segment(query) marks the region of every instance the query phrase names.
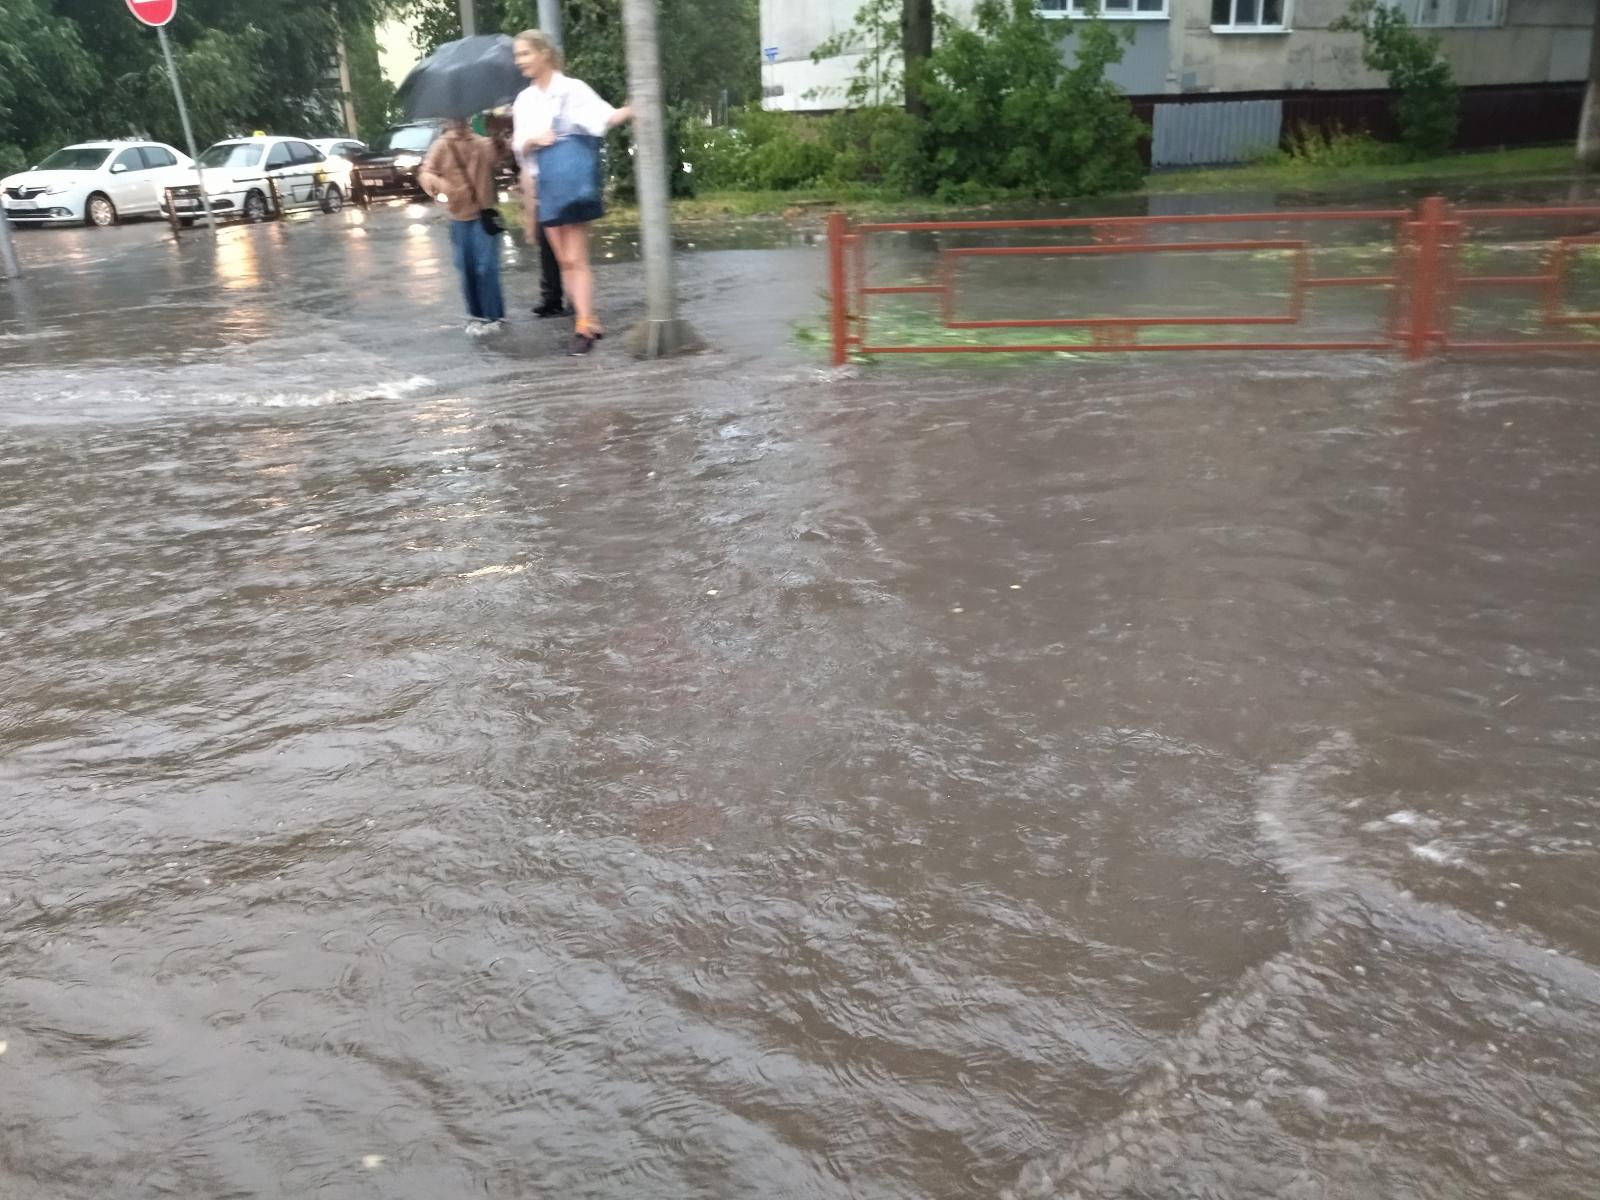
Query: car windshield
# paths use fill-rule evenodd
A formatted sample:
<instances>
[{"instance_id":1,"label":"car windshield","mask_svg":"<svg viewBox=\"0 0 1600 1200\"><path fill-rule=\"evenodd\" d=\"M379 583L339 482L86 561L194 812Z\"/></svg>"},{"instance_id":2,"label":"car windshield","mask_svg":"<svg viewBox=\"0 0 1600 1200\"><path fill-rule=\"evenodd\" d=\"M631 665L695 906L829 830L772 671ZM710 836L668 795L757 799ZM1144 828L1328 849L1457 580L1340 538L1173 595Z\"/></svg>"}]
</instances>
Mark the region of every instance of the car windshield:
<instances>
[{"instance_id":1,"label":"car windshield","mask_svg":"<svg viewBox=\"0 0 1600 1200\"><path fill-rule=\"evenodd\" d=\"M263 147L254 143L219 143L208 148L200 157L200 165L209 168L232 167L253 167L259 162Z\"/></svg>"},{"instance_id":2,"label":"car windshield","mask_svg":"<svg viewBox=\"0 0 1600 1200\"><path fill-rule=\"evenodd\" d=\"M429 125L411 125L391 128L380 138L377 148L380 152L413 152L420 153L428 150L437 133L437 127Z\"/></svg>"},{"instance_id":3,"label":"car windshield","mask_svg":"<svg viewBox=\"0 0 1600 1200\"><path fill-rule=\"evenodd\" d=\"M91 148L73 147L56 151L42 161L36 169L45 170L66 170L89 171L96 170L104 163L110 152L103 148Z\"/></svg>"}]
</instances>

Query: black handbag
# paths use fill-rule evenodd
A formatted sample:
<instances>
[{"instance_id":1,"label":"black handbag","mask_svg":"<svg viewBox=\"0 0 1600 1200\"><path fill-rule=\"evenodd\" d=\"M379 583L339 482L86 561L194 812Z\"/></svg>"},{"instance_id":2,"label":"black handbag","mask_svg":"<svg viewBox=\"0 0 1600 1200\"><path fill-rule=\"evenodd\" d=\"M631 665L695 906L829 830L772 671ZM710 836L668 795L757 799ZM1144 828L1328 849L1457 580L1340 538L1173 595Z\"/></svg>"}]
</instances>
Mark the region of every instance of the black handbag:
<instances>
[{"instance_id":1,"label":"black handbag","mask_svg":"<svg viewBox=\"0 0 1600 1200\"><path fill-rule=\"evenodd\" d=\"M480 207L478 220L484 231L492 237L497 237L506 232L506 227L498 208L490 207ZM465 166L457 146L451 140L450 149L452 154L467 181L474 202L478 201L475 184L470 173Z\"/></svg>"}]
</instances>

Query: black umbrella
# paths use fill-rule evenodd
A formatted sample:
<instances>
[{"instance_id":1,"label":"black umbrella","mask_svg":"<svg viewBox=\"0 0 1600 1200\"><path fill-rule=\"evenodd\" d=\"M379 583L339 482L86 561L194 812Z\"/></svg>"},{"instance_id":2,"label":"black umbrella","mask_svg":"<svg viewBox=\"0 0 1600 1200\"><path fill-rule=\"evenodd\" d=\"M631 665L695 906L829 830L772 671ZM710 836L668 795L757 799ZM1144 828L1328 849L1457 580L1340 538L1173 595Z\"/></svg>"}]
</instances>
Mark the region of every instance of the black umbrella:
<instances>
[{"instance_id":1,"label":"black umbrella","mask_svg":"<svg viewBox=\"0 0 1600 1200\"><path fill-rule=\"evenodd\" d=\"M514 40L503 34L474 36L444 44L410 71L396 94L407 118L463 118L510 103L528 83L514 64Z\"/></svg>"}]
</instances>

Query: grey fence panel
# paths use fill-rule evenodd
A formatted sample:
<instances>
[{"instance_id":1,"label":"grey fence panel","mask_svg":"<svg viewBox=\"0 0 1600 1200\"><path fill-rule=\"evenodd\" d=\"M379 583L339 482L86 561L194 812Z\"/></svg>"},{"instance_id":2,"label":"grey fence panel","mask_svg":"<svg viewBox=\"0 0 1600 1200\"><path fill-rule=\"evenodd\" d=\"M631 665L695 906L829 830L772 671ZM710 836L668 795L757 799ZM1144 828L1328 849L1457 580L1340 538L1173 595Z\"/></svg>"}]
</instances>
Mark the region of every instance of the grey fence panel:
<instances>
[{"instance_id":1,"label":"grey fence panel","mask_svg":"<svg viewBox=\"0 0 1600 1200\"><path fill-rule=\"evenodd\" d=\"M1282 126L1283 104L1280 99L1186 103L1157 103L1153 115L1152 166L1218 165L1243 162L1278 145Z\"/></svg>"}]
</instances>

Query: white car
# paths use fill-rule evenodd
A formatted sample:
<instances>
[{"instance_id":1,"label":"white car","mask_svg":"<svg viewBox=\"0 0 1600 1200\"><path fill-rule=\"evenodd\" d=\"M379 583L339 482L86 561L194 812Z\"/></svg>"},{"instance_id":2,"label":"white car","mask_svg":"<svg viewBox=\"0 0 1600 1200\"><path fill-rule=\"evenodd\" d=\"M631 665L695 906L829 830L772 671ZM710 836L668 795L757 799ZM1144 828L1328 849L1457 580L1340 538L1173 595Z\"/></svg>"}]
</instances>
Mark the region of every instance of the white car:
<instances>
[{"instance_id":1,"label":"white car","mask_svg":"<svg viewBox=\"0 0 1600 1200\"><path fill-rule=\"evenodd\" d=\"M17 224L86 223L105 228L127 216L160 214L165 189L193 177L192 160L169 145L143 141L102 141L81 143L58 150L31 169L0 180L0 194L6 215Z\"/></svg>"},{"instance_id":2,"label":"white car","mask_svg":"<svg viewBox=\"0 0 1600 1200\"><path fill-rule=\"evenodd\" d=\"M347 138L332 138L310 139L310 144L320 150L328 160L330 171L335 172L346 195L350 195L353 163L370 153L366 145L358 140Z\"/></svg>"},{"instance_id":3,"label":"white car","mask_svg":"<svg viewBox=\"0 0 1600 1200\"><path fill-rule=\"evenodd\" d=\"M310 144L317 148L329 159L340 158L350 162L369 153L368 147L360 141L350 138L324 138L322 139L310 139Z\"/></svg>"},{"instance_id":4,"label":"white car","mask_svg":"<svg viewBox=\"0 0 1600 1200\"><path fill-rule=\"evenodd\" d=\"M319 205L327 213L337 212L343 205L348 174L307 140L274 136L257 136L219 141L200 154L201 173L212 208L218 217L240 216L253 221L263 220L278 207L288 209ZM203 214L198 185L192 183L172 189L177 218L187 225Z\"/></svg>"}]
</instances>

